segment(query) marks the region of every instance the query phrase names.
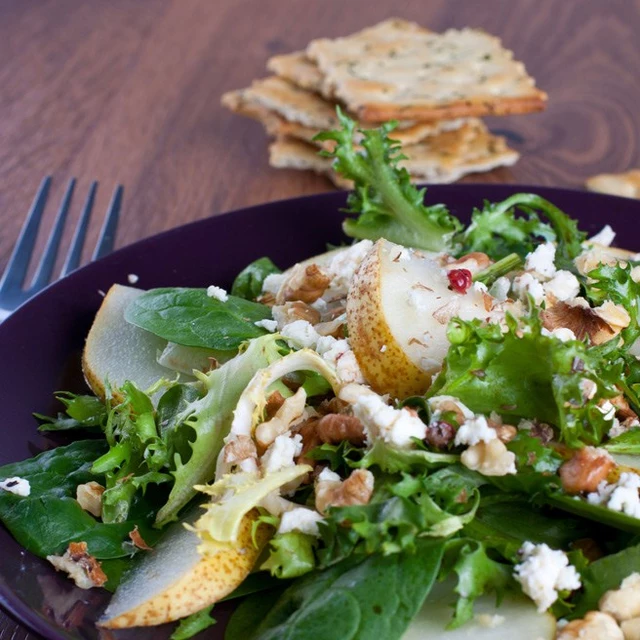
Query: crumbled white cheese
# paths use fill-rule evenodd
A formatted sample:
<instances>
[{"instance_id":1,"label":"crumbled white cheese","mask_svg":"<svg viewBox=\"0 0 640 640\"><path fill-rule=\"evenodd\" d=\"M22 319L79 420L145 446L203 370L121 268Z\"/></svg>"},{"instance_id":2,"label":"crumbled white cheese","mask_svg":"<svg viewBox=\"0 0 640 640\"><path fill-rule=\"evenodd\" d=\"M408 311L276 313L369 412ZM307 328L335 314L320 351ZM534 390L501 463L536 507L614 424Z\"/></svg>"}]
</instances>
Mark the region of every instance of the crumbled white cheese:
<instances>
[{"instance_id":1,"label":"crumbled white cheese","mask_svg":"<svg viewBox=\"0 0 640 640\"><path fill-rule=\"evenodd\" d=\"M478 415L466 420L459 428L456 433L454 442L456 446L463 445L475 445L481 442L489 442L497 438L496 430L489 426L485 417L481 415Z\"/></svg>"},{"instance_id":2,"label":"crumbled white cheese","mask_svg":"<svg viewBox=\"0 0 640 640\"><path fill-rule=\"evenodd\" d=\"M615 238L616 234L613 230L610 225L607 224L596 234L590 238L589 238L587 242L592 243L597 243L606 246L610 246Z\"/></svg>"},{"instance_id":3,"label":"crumbled white cheese","mask_svg":"<svg viewBox=\"0 0 640 640\"><path fill-rule=\"evenodd\" d=\"M426 432L426 426L419 417L406 409L396 409L386 404L382 397L372 393L359 397L353 405L353 414L360 419L363 424L368 444L380 438L385 442L400 448L409 448L412 444L412 438L424 439Z\"/></svg>"},{"instance_id":4,"label":"crumbled white cheese","mask_svg":"<svg viewBox=\"0 0 640 640\"><path fill-rule=\"evenodd\" d=\"M561 342L565 342L577 339L575 334L570 328L560 327L550 331L543 327L540 334L549 337L553 337L561 341Z\"/></svg>"},{"instance_id":5,"label":"crumbled white cheese","mask_svg":"<svg viewBox=\"0 0 640 640\"><path fill-rule=\"evenodd\" d=\"M341 482L342 480L340 476L336 473L332 471L329 467L325 467L319 475L318 474L317 481L320 482Z\"/></svg>"},{"instance_id":6,"label":"crumbled white cheese","mask_svg":"<svg viewBox=\"0 0 640 640\"><path fill-rule=\"evenodd\" d=\"M614 405L607 399L603 404L597 407L599 411L603 414L605 420L611 420L615 417L616 409Z\"/></svg>"},{"instance_id":7,"label":"crumbled white cheese","mask_svg":"<svg viewBox=\"0 0 640 640\"><path fill-rule=\"evenodd\" d=\"M136 274L131 273L133 274L128 274L127 279L130 284L136 284L139 280L139 276Z\"/></svg>"},{"instance_id":8,"label":"crumbled white cheese","mask_svg":"<svg viewBox=\"0 0 640 640\"><path fill-rule=\"evenodd\" d=\"M544 287L540 281L530 273L525 272L514 279L513 284L513 290L516 296L524 300L528 294L532 296L536 304L541 304L544 299Z\"/></svg>"},{"instance_id":9,"label":"crumbled white cheese","mask_svg":"<svg viewBox=\"0 0 640 640\"><path fill-rule=\"evenodd\" d=\"M612 439L617 437L628 431L630 427L623 424L615 417L613 420L612 426L607 433L607 436ZM639 426L640 422L637 423L639 424L634 426Z\"/></svg>"},{"instance_id":10,"label":"crumbled white cheese","mask_svg":"<svg viewBox=\"0 0 640 640\"><path fill-rule=\"evenodd\" d=\"M299 433L292 436L288 434L284 434L276 437L275 439L261 458L261 465L264 475L278 471L282 469L295 466L295 458L301 454L302 450L302 437Z\"/></svg>"},{"instance_id":11,"label":"crumbled white cheese","mask_svg":"<svg viewBox=\"0 0 640 640\"><path fill-rule=\"evenodd\" d=\"M327 336L318 340L316 349L327 363L335 367L337 376L341 383L345 384L350 383L364 383L365 380L354 353L350 348L348 341L344 339L338 340L329 336ZM331 338L330 342L327 338Z\"/></svg>"},{"instance_id":12,"label":"crumbled white cheese","mask_svg":"<svg viewBox=\"0 0 640 640\"><path fill-rule=\"evenodd\" d=\"M373 246L373 242L369 240L363 240L336 254L329 265L328 272L331 278L330 284L326 292L324 297L333 297L337 295L346 295L355 273L363 259Z\"/></svg>"},{"instance_id":13,"label":"crumbled white cheese","mask_svg":"<svg viewBox=\"0 0 640 640\"><path fill-rule=\"evenodd\" d=\"M258 327L263 328L270 332L276 332L278 324L276 320L264 319L255 322L254 324Z\"/></svg>"},{"instance_id":14,"label":"crumbled white cheese","mask_svg":"<svg viewBox=\"0 0 640 640\"><path fill-rule=\"evenodd\" d=\"M604 480L598 485L597 491L587 495L587 501L591 504L602 505L613 511L617 511L636 518L640 518L640 496L638 492L640 488L640 476L634 473L623 472L617 482L613 483L608 483Z\"/></svg>"},{"instance_id":15,"label":"crumbled white cheese","mask_svg":"<svg viewBox=\"0 0 640 640\"><path fill-rule=\"evenodd\" d=\"M506 617L496 614L490 614L485 613L481 614L476 614L475 619L481 627L493 629L501 625L506 621Z\"/></svg>"},{"instance_id":16,"label":"crumbled white cheese","mask_svg":"<svg viewBox=\"0 0 640 640\"><path fill-rule=\"evenodd\" d=\"M473 292L481 294L488 293L488 289L486 285L482 282L476 281L477 282L473 282L471 289Z\"/></svg>"},{"instance_id":17,"label":"crumbled white cheese","mask_svg":"<svg viewBox=\"0 0 640 640\"><path fill-rule=\"evenodd\" d=\"M550 242L546 242L537 246L535 250L527 255L525 259L525 271L532 271L541 276L547 278L552 278L556 271L554 262L556 250L555 245Z\"/></svg>"},{"instance_id":18,"label":"crumbled white cheese","mask_svg":"<svg viewBox=\"0 0 640 640\"><path fill-rule=\"evenodd\" d=\"M277 533L282 534L296 531L316 537L320 535L318 523L324 519L317 511L303 507L297 507L282 514L280 523L278 528Z\"/></svg>"},{"instance_id":19,"label":"crumbled white cheese","mask_svg":"<svg viewBox=\"0 0 640 640\"><path fill-rule=\"evenodd\" d=\"M213 298L222 302L226 302L228 299L228 294L226 290L220 287L214 286L216 285L212 285L207 288L207 296Z\"/></svg>"},{"instance_id":20,"label":"crumbled white cheese","mask_svg":"<svg viewBox=\"0 0 640 640\"><path fill-rule=\"evenodd\" d=\"M579 384L580 389L585 400L591 400L596 395L598 388L596 382L592 380L587 378L582 378Z\"/></svg>"},{"instance_id":21,"label":"crumbled white cheese","mask_svg":"<svg viewBox=\"0 0 640 640\"><path fill-rule=\"evenodd\" d=\"M523 592L531 598L536 604L539 612L544 612L557 600L559 591L572 591L580 588L581 584L579 575L575 568L570 564L567 556L563 551L553 550L546 544L534 544L530 542L525 542L520 551L522 562L514 567L514 578L521 584Z\"/></svg>"},{"instance_id":22,"label":"crumbled white cheese","mask_svg":"<svg viewBox=\"0 0 640 640\"><path fill-rule=\"evenodd\" d=\"M454 406L462 415L467 420L474 418L475 414L456 397L448 395L438 395L427 399L433 422L437 421L443 413L449 410Z\"/></svg>"},{"instance_id":23,"label":"crumbled white cheese","mask_svg":"<svg viewBox=\"0 0 640 640\"><path fill-rule=\"evenodd\" d=\"M505 276L501 276L493 283L489 291L490 295L494 297L498 302L503 302L507 299L509 291L511 287L511 281Z\"/></svg>"},{"instance_id":24,"label":"crumbled white cheese","mask_svg":"<svg viewBox=\"0 0 640 640\"><path fill-rule=\"evenodd\" d=\"M305 348L315 348L320 336L311 324L305 320L297 320L284 326L281 330L281 335L288 341L292 342L295 346Z\"/></svg>"},{"instance_id":25,"label":"crumbled white cheese","mask_svg":"<svg viewBox=\"0 0 640 640\"><path fill-rule=\"evenodd\" d=\"M577 297L580 290L580 285L578 280L575 275L568 271L564 270L560 270L555 273L552 279L543 285L545 293L553 295L558 301L565 301Z\"/></svg>"},{"instance_id":26,"label":"crumbled white cheese","mask_svg":"<svg viewBox=\"0 0 640 640\"><path fill-rule=\"evenodd\" d=\"M29 480L18 477L10 477L0 482L0 489L12 493L21 497L29 497L31 489Z\"/></svg>"},{"instance_id":27,"label":"crumbled white cheese","mask_svg":"<svg viewBox=\"0 0 640 640\"><path fill-rule=\"evenodd\" d=\"M286 274L269 274L264 280L262 286L262 293L269 293L275 296L280 289L286 278Z\"/></svg>"}]
</instances>

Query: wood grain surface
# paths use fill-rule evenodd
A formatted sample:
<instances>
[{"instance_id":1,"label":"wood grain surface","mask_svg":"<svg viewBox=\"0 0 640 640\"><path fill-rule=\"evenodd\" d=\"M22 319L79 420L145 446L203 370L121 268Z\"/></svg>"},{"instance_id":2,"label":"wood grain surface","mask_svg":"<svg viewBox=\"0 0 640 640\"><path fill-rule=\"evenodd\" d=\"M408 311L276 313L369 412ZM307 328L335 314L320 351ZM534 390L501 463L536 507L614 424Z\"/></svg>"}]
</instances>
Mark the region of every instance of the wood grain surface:
<instances>
[{"instance_id":1,"label":"wood grain surface","mask_svg":"<svg viewBox=\"0 0 640 640\"><path fill-rule=\"evenodd\" d=\"M640 38L640 1L492 0L351 0L111 0L104 2L22 0L0 3L0 268L4 268L31 200L43 175L52 174L54 182L45 228L51 220L68 178L78 177L78 195L83 196L93 179L101 181L95 210L104 212L115 184L124 184L125 198L117 244L121 246L185 222L256 203L331 190L329 182L311 174L270 169L267 163L267 140L258 124L231 114L218 106L222 92L244 86L264 74L268 56L302 48L313 37L343 35L396 14L436 29L467 26L480 27L501 37L551 97L546 113L491 119L491 129L506 136L523 157L516 166L464 179L470 182L512 182L581 188L586 178L596 173L621 171L640 165ZM22 640L35 637L0 612L0 640ZM81 200L78 196L71 217L78 216Z\"/></svg>"}]
</instances>

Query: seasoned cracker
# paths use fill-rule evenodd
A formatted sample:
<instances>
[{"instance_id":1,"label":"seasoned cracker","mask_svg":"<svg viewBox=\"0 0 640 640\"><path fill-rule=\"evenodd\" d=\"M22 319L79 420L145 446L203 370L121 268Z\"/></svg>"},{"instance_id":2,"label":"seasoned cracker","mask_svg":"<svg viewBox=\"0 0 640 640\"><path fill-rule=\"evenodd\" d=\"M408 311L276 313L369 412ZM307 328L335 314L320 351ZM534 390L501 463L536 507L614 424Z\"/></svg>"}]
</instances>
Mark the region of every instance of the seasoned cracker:
<instances>
[{"instance_id":1,"label":"seasoned cracker","mask_svg":"<svg viewBox=\"0 0 640 640\"><path fill-rule=\"evenodd\" d=\"M250 88L231 92L224 94L221 101L224 106L241 115L251 117L262 122L269 135L276 137L292 137L311 142L315 135L328 128L331 129L339 127L335 111L336 105L311 92L299 88L280 78L271 77L261 80L255 81ZM403 122L393 133L393 138L405 145L414 144L430 136L459 128L465 123L465 119L429 123L420 123ZM330 126L322 126L330 122Z\"/></svg>"},{"instance_id":2,"label":"seasoned cracker","mask_svg":"<svg viewBox=\"0 0 640 640\"><path fill-rule=\"evenodd\" d=\"M292 83L297 86L317 93L321 93L324 76L315 63L308 58L304 52L294 52L289 54L274 56L267 61L267 69L276 75Z\"/></svg>"},{"instance_id":3,"label":"seasoned cracker","mask_svg":"<svg viewBox=\"0 0 640 640\"><path fill-rule=\"evenodd\" d=\"M586 188L592 191L631 198L640 199L640 169L635 169L623 173L615 174L600 174L589 178L586 182Z\"/></svg>"},{"instance_id":4,"label":"seasoned cracker","mask_svg":"<svg viewBox=\"0 0 640 640\"><path fill-rule=\"evenodd\" d=\"M527 73L522 63L514 60L512 52L504 48L498 38L476 29L449 30L441 34L430 32L411 22L393 19L344 38L315 40L310 43L306 51L308 57L316 62L324 77L322 94L341 100L363 122L380 122L392 119L427 121L474 116L514 114L543 110L547 95L535 87L535 82Z\"/></svg>"},{"instance_id":5,"label":"seasoned cracker","mask_svg":"<svg viewBox=\"0 0 640 640\"><path fill-rule=\"evenodd\" d=\"M502 166L514 165L520 155L508 147L503 137L492 135L481 121L473 120L457 130L443 133L429 138L418 144L404 147L402 151L406 158L399 163L408 170L413 182L426 182L434 184L453 182L468 174L486 171ZM275 167L299 169L309 169L327 176L338 186L351 189L352 184L333 171L331 160L318 156L316 148L305 142L289 138L277 139L270 147L270 164Z\"/></svg>"}]
</instances>

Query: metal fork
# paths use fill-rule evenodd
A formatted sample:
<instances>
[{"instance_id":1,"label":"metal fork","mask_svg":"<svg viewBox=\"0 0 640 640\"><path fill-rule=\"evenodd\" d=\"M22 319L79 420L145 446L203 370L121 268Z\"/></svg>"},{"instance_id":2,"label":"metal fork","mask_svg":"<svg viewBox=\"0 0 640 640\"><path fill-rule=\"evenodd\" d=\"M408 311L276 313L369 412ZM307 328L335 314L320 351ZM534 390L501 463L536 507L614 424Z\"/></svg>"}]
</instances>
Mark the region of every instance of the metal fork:
<instances>
[{"instance_id":1,"label":"metal fork","mask_svg":"<svg viewBox=\"0 0 640 640\"><path fill-rule=\"evenodd\" d=\"M41 183L22 228L8 264L0 282L0 322L10 314L19 306L37 293L50 283L64 229L76 182L75 177L70 180L64 195L49 237L35 274L27 288L23 287L29 264L33 254L38 231L47 200L52 176L47 176ZM79 265L92 210L98 183L94 181L91 185L59 277L65 276L76 269ZM123 191L123 186L117 186L114 192L102 226L99 238L91 260L99 259L113 250Z\"/></svg>"}]
</instances>

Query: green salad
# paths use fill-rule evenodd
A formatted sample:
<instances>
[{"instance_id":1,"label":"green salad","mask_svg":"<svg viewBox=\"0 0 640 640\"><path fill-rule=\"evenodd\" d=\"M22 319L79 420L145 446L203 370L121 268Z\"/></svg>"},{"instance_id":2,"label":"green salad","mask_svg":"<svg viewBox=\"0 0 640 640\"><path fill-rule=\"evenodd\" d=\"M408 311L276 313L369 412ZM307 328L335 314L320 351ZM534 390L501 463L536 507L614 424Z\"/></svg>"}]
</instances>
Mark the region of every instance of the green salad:
<instances>
[{"instance_id":1,"label":"green salad","mask_svg":"<svg viewBox=\"0 0 640 640\"><path fill-rule=\"evenodd\" d=\"M217 602L235 597L239 602L223 634L227 640L452 638L636 638L640 632L640 261L634 253L610 247L615 234L608 226L589 240L575 221L542 197L524 192L474 210L467 226L411 184L389 126L358 132L361 144L354 148L355 123L339 113L342 129L321 134L337 171L352 182L343 230L354 241L280 271L276 254L250 263L230 287L139 289L116 285L109 291L89 333L83 355L83 371L93 394L57 393L62 411L53 417L36 414L41 432L66 432L69 444L0 468L0 521L27 550L46 559L83 589L104 588L114 593L97 625L111 630L178 622L170 637L184 640L215 624Z\"/></svg>"}]
</instances>

